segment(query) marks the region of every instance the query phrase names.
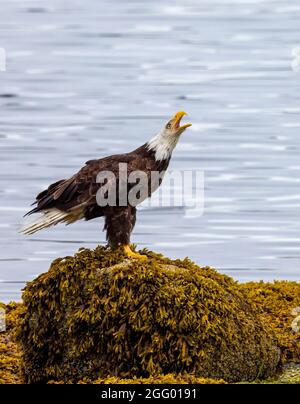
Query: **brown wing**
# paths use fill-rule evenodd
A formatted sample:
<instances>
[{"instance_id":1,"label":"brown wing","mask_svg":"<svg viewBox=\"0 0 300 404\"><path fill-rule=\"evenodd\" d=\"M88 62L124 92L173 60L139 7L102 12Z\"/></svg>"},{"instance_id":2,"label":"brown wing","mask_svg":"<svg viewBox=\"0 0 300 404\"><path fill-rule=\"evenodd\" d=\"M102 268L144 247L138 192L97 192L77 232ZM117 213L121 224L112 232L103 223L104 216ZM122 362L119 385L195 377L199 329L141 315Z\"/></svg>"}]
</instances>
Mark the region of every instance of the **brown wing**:
<instances>
[{"instance_id":1,"label":"brown wing","mask_svg":"<svg viewBox=\"0 0 300 404\"><path fill-rule=\"evenodd\" d=\"M51 185L44 191L37 195L35 203L38 205L29 212L26 215L53 208L59 209L63 211L71 211L77 209L85 209L91 205L96 204L96 193L101 185L96 182L98 173L102 171L112 171L118 178L119 163L124 162L128 163L133 167L135 167L134 161L138 156L132 152L127 154L111 156L101 159L88 161L84 167L80 169L77 173L67 180L61 180Z\"/></svg>"}]
</instances>

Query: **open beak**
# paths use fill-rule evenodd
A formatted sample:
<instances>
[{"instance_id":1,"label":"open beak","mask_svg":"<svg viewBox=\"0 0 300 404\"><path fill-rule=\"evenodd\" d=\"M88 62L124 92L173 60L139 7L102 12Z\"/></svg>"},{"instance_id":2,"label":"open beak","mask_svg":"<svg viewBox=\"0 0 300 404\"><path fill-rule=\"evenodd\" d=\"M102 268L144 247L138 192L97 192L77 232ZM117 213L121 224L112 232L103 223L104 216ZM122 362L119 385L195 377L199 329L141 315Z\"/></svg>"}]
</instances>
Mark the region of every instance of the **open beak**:
<instances>
[{"instance_id":1,"label":"open beak","mask_svg":"<svg viewBox=\"0 0 300 404\"><path fill-rule=\"evenodd\" d=\"M181 126L180 125L181 119L182 121L183 116L187 115L187 113L183 111L180 111L176 113L172 119L173 123L173 125L174 129L179 130L177 129L183 130L191 126L192 125L191 123L185 124Z\"/></svg>"}]
</instances>

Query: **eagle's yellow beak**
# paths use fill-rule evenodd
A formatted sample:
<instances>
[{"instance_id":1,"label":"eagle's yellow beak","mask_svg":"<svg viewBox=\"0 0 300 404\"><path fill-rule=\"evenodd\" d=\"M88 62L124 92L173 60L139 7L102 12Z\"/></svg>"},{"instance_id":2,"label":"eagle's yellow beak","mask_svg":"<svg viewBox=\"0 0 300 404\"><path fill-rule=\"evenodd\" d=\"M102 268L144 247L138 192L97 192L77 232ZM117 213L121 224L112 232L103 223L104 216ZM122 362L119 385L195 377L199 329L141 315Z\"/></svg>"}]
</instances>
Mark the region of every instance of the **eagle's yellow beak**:
<instances>
[{"instance_id":1,"label":"eagle's yellow beak","mask_svg":"<svg viewBox=\"0 0 300 404\"><path fill-rule=\"evenodd\" d=\"M171 120L173 127L173 128L179 130L177 129L183 130L191 126L192 125L191 123L185 124L181 126L180 125L181 120L183 117L183 116L187 115L187 113L183 111L178 111L173 117Z\"/></svg>"}]
</instances>

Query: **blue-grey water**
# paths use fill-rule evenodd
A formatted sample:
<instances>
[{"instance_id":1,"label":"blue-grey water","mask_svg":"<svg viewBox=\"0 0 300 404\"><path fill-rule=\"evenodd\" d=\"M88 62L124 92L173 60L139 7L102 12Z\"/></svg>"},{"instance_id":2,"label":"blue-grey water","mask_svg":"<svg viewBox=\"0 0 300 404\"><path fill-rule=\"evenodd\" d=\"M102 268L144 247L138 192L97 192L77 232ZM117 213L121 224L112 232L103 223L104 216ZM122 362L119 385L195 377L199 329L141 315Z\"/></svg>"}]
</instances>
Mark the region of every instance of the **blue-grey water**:
<instances>
[{"instance_id":1,"label":"blue-grey water","mask_svg":"<svg viewBox=\"0 0 300 404\"><path fill-rule=\"evenodd\" d=\"M205 206L203 215L188 216L184 208L141 208L133 237L133 242L173 257L189 257L202 265L211 265L241 281L284 279L300 280L300 159L300 75L292 50L300 46L300 2L280 0L63 0L0 0L0 46L6 50L6 71L0 71L0 300L19 299L24 283L46 270L54 257L73 254L80 246L93 247L104 242L101 220L77 223L68 227L60 226L29 236L17 234L23 217L36 194L52 182L72 175L87 160L133 149L146 141L159 130L163 122L175 111L185 109L193 126L183 135L171 162L172 169L203 170L205 174Z\"/></svg>"}]
</instances>

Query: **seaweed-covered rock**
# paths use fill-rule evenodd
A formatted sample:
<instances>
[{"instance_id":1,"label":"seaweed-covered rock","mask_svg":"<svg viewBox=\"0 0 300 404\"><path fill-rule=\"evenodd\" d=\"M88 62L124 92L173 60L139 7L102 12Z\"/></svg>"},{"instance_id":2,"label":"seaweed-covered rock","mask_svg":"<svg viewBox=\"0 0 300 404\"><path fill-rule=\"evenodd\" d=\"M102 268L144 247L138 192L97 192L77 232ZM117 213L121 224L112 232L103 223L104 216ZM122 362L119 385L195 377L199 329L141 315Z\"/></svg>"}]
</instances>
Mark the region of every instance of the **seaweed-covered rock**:
<instances>
[{"instance_id":1,"label":"seaweed-covered rock","mask_svg":"<svg viewBox=\"0 0 300 404\"><path fill-rule=\"evenodd\" d=\"M292 362L300 363L300 321L297 320L300 318L300 282L276 281L274 283L256 282L252 282L239 285L247 294L249 298L258 308L262 321L271 326L275 332L277 337L279 346L281 349L281 360L282 364Z\"/></svg>"},{"instance_id":2,"label":"seaweed-covered rock","mask_svg":"<svg viewBox=\"0 0 300 404\"><path fill-rule=\"evenodd\" d=\"M20 363L21 354L18 346L15 342L13 338L13 330L15 329L16 325L21 309L21 304L12 303L7 305L0 303L0 309L4 311L6 316L6 329L0 331L0 384L18 384L22 383L20 368L21 368Z\"/></svg>"},{"instance_id":3,"label":"seaweed-covered rock","mask_svg":"<svg viewBox=\"0 0 300 404\"><path fill-rule=\"evenodd\" d=\"M23 295L24 313L18 333L23 352L23 367L26 381L32 383L52 380L75 382L85 378L92 380L113 376L121 378L146 377L171 373L176 374L188 373L197 377L207 377L231 382L251 380L272 376L275 372L279 361L279 352L273 340L273 334L260 320L254 308L236 282L208 267L200 268L187 259L173 261L144 250L149 259L145 261L125 259L121 251L112 252L104 247L98 247L94 250L82 249L75 256L55 260L48 271L27 285Z\"/></svg>"}]
</instances>

